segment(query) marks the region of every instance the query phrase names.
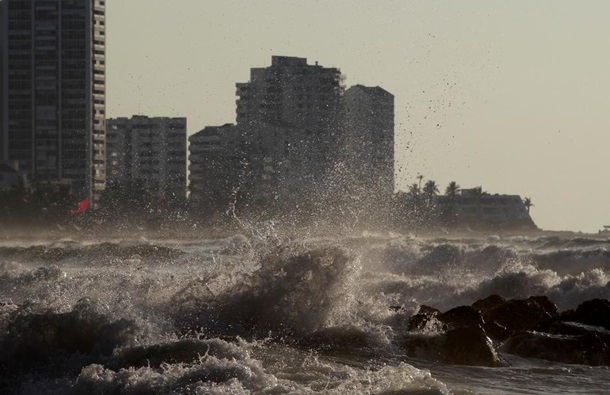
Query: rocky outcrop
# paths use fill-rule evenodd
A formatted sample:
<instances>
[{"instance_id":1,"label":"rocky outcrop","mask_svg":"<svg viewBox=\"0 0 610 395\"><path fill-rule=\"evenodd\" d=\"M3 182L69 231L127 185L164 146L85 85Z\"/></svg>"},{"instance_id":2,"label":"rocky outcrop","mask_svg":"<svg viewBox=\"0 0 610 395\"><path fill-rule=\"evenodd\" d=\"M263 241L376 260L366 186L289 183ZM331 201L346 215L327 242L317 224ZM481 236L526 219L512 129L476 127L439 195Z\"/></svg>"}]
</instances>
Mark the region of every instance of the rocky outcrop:
<instances>
[{"instance_id":1,"label":"rocky outcrop","mask_svg":"<svg viewBox=\"0 0 610 395\"><path fill-rule=\"evenodd\" d=\"M485 326L491 336L496 340L501 341L505 340L512 334L522 331L547 331L549 326L553 319L556 319L559 315L556 305L546 296L536 296L525 299L505 300L499 296L494 295L474 303L473 307L479 310L485 322Z\"/></svg>"},{"instance_id":2,"label":"rocky outcrop","mask_svg":"<svg viewBox=\"0 0 610 395\"><path fill-rule=\"evenodd\" d=\"M487 366L498 366L501 362L494 347L499 345L502 352L528 358L535 358L570 364L583 364L595 366L610 366L610 301L603 299L595 299L582 303L576 310L559 313L555 304L547 296L535 296L525 299L507 300L497 295L493 295L475 302L472 306L459 306L443 313L429 306L421 306L419 312L411 317L408 324L408 332L402 344L405 351L408 356L452 364Z\"/></svg>"},{"instance_id":3,"label":"rocky outcrop","mask_svg":"<svg viewBox=\"0 0 610 395\"><path fill-rule=\"evenodd\" d=\"M610 366L610 335L601 333L597 331L591 331L584 334L574 336L553 334L536 332L520 332L510 337L503 345L501 350L505 352L523 357L549 360L551 361L570 364L584 364L594 366Z\"/></svg>"},{"instance_id":4,"label":"rocky outcrop","mask_svg":"<svg viewBox=\"0 0 610 395\"><path fill-rule=\"evenodd\" d=\"M589 325L602 327L606 329L610 329L610 301L603 299L593 299L580 304L575 311L568 311L563 313L560 318L563 321L568 321L577 322Z\"/></svg>"},{"instance_id":5,"label":"rocky outcrop","mask_svg":"<svg viewBox=\"0 0 610 395\"><path fill-rule=\"evenodd\" d=\"M412 334L407 336L403 344L403 348L408 356L432 360L449 364L453 364L477 366L499 366L501 363L491 341L480 327L462 327L464 328L453 329L444 333L432 334Z\"/></svg>"}]
</instances>

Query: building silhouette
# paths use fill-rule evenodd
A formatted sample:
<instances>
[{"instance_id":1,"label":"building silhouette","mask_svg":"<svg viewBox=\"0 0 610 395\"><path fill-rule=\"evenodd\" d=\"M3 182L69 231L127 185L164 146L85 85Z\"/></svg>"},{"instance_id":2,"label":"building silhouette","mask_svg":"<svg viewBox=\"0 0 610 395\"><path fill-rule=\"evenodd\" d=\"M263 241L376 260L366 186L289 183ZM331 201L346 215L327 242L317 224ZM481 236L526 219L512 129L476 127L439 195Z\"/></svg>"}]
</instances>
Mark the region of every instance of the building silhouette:
<instances>
[{"instance_id":1,"label":"building silhouette","mask_svg":"<svg viewBox=\"0 0 610 395\"><path fill-rule=\"evenodd\" d=\"M359 200L364 194L371 200L390 199L394 188L394 96L379 87L369 88L359 85L345 91L344 78L339 69L307 64L306 58L273 56L271 66L251 69L250 82L237 83L236 123L205 128L190 138L190 199L202 207L226 207L230 203L271 212L306 207L327 209L352 195Z\"/></svg>"},{"instance_id":2,"label":"building silhouette","mask_svg":"<svg viewBox=\"0 0 610 395\"><path fill-rule=\"evenodd\" d=\"M339 69L307 64L306 58L273 56L271 66L260 68L252 68L249 82L236 84L238 98L236 112L237 124L251 164L252 180L258 180L252 191L263 192L260 198L291 199L289 191L293 189L291 184L298 180L301 197L304 192L319 195L328 191L327 184L335 166L337 146L340 140L340 111L344 89L343 77ZM284 188L278 189L273 183L280 180ZM278 192L283 192L283 196L277 196Z\"/></svg>"},{"instance_id":3,"label":"building silhouette","mask_svg":"<svg viewBox=\"0 0 610 395\"><path fill-rule=\"evenodd\" d=\"M479 226L496 227L509 227L516 228L520 227L527 228L536 227L520 195L493 194L482 192L480 188L473 188L469 189L461 189L453 196L440 196L436 197L436 204L440 206L441 210L450 214L450 224L469 225L475 227Z\"/></svg>"},{"instance_id":4,"label":"building silhouette","mask_svg":"<svg viewBox=\"0 0 610 395\"><path fill-rule=\"evenodd\" d=\"M238 131L234 124L227 124L220 126L209 126L189 137L189 200L210 212L226 210L234 200L239 187L244 156L240 149Z\"/></svg>"},{"instance_id":5,"label":"building silhouette","mask_svg":"<svg viewBox=\"0 0 610 395\"><path fill-rule=\"evenodd\" d=\"M307 64L304 58L273 56L271 66L251 69L250 81L236 84L236 123L213 127L207 127L190 138L190 200L212 207L225 204L227 193L231 194L231 199L242 207L270 209L274 206L296 204L306 196L324 197L329 190L326 185L338 157L334 154L340 138L339 122L343 91L343 78L339 69Z\"/></svg>"},{"instance_id":6,"label":"building silhouette","mask_svg":"<svg viewBox=\"0 0 610 395\"><path fill-rule=\"evenodd\" d=\"M105 169L105 0L48 0L44 1L4 0L0 2L1 15L0 36L2 63L1 82L2 94L1 108L0 160L18 162L19 169L33 182L63 182L71 184L74 194L96 199L105 187L106 178Z\"/></svg>"},{"instance_id":7,"label":"building silhouette","mask_svg":"<svg viewBox=\"0 0 610 395\"><path fill-rule=\"evenodd\" d=\"M186 118L134 116L130 118L113 118L108 120L107 143L107 177L109 183L130 183L137 182L160 199L184 199L186 195L186 132L187 122Z\"/></svg>"},{"instance_id":8,"label":"building silhouette","mask_svg":"<svg viewBox=\"0 0 610 395\"><path fill-rule=\"evenodd\" d=\"M355 85L347 89L344 96L343 141L341 148L347 171L349 175L347 183L352 194L361 195L362 199L370 198L376 200L390 197L394 192L394 95L379 87L368 87L361 85Z\"/></svg>"},{"instance_id":9,"label":"building silhouette","mask_svg":"<svg viewBox=\"0 0 610 395\"><path fill-rule=\"evenodd\" d=\"M278 56L272 56L272 66L261 68L252 68L249 82L236 84L238 99L236 103L237 124L256 123L298 127L311 130L315 133L323 133L333 126L336 120L336 112L340 103L344 88L342 81L343 77L339 69L335 68L327 68L317 65L308 65L305 58Z\"/></svg>"}]
</instances>

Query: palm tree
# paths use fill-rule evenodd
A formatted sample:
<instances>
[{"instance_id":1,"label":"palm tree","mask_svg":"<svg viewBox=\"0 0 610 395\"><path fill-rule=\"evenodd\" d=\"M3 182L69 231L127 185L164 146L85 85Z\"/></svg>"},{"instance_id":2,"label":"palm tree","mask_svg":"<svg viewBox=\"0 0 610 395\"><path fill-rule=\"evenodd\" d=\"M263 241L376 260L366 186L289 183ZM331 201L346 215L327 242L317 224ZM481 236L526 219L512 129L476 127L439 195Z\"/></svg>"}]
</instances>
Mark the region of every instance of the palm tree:
<instances>
[{"instance_id":1,"label":"palm tree","mask_svg":"<svg viewBox=\"0 0 610 395\"><path fill-rule=\"evenodd\" d=\"M530 209L531 207L535 205L532 202L531 198L527 197L526 196L523 200L523 203L527 210L527 211L529 215Z\"/></svg>"},{"instance_id":2,"label":"palm tree","mask_svg":"<svg viewBox=\"0 0 610 395\"><path fill-rule=\"evenodd\" d=\"M475 197L479 198L485 194L487 193L483 191L481 186L479 186L474 188L473 189L473 193Z\"/></svg>"},{"instance_id":3,"label":"palm tree","mask_svg":"<svg viewBox=\"0 0 610 395\"><path fill-rule=\"evenodd\" d=\"M456 196L458 191L460 190L460 185L458 185L455 181L451 181L447 187L445 193L445 194L453 199L455 199Z\"/></svg>"},{"instance_id":4,"label":"palm tree","mask_svg":"<svg viewBox=\"0 0 610 395\"><path fill-rule=\"evenodd\" d=\"M420 174L415 178L418 178L419 180L418 188L421 189L421 183L424 176Z\"/></svg>"},{"instance_id":5,"label":"palm tree","mask_svg":"<svg viewBox=\"0 0 610 395\"><path fill-rule=\"evenodd\" d=\"M416 196L419 195L420 189L417 183L413 183L413 184L409 186L409 189L408 194L412 196Z\"/></svg>"},{"instance_id":6,"label":"palm tree","mask_svg":"<svg viewBox=\"0 0 610 395\"><path fill-rule=\"evenodd\" d=\"M438 186L435 181L431 180L428 180L425 185L423 189L423 195L425 198L426 202L428 206L432 205L434 202L434 198L439 192Z\"/></svg>"},{"instance_id":7,"label":"palm tree","mask_svg":"<svg viewBox=\"0 0 610 395\"><path fill-rule=\"evenodd\" d=\"M425 185L423 189L424 194L429 196L433 196L439 193L438 185L437 185L435 181L432 180L428 180Z\"/></svg>"}]
</instances>

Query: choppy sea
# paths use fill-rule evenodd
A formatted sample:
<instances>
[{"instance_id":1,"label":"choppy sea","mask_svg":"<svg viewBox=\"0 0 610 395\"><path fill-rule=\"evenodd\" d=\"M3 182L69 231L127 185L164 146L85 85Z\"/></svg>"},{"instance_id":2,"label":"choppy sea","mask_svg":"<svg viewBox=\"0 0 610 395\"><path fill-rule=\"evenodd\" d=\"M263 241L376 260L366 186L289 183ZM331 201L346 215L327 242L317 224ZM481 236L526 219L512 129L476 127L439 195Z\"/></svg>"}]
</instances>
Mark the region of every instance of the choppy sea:
<instances>
[{"instance_id":1,"label":"choppy sea","mask_svg":"<svg viewBox=\"0 0 610 395\"><path fill-rule=\"evenodd\" d=\"M287 238L268 233L254 237L238 234L226 238L186 240L156 240L139 237L90 241L71 239L0 241L0 393L13 394L526 394L610 394L610 368L601 366L571 365L507 354L500 349L501 367L462 366L409 357L400 346L409 319L424 304L443 311L496 294L508 299L546 295L562 310L572 309L588 299L610 299L610 240L569 236L430 238L393 234Z\"/></svg>"}]
</instances>

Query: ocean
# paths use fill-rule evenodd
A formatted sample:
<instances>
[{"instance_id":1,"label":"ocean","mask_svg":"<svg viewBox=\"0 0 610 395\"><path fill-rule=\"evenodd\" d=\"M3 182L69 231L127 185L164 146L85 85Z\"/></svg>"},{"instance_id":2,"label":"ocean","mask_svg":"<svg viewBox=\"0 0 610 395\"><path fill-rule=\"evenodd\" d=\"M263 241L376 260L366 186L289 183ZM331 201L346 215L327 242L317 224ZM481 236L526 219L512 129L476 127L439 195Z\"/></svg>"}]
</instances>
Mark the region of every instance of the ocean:
<instances>
[{"instance_id":1,"label":"ocean","mask_svg":"<svg viewBox=\"0 0 610 395\"><path fill-rule=\"evenodd\" d=\"M472 366L448 362L443 352L408 352L409 322L426 305L444 312L497 294L507 300L546 295L560 312L576 308L588 299L610 299L610 239L572 235L432 237L387 233L365 233L347 236L282 236L268 229L216 238L162 239L139 236L100 239L91 237L20 239L5 238L0 244L0 393L17 394L420 394L606 394L610 392L609 365L559 362L548 357L557 349L533 357L514 354L502 341L492 340L498 361L494 366ZM428 324L415 335L420 343L439 338L447 328Z\"/></svg>"}]
</instances>

